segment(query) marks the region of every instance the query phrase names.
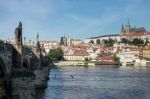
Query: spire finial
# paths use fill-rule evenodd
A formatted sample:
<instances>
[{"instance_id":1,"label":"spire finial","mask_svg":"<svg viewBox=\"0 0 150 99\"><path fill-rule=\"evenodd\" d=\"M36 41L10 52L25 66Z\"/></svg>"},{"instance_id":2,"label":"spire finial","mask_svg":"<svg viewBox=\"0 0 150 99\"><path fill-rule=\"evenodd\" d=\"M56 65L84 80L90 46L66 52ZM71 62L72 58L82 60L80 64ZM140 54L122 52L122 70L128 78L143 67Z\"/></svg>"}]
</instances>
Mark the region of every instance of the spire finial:
<instances>
[{"instance_id":1,"label":"spire finial","mask_svg":"<svg viewBox=\"0 0 150 99\"><path fill-rule=\"evenodd\" d=\"M124 25L122 23L121 29L121 33L123 33L124 29Z\"/></svg>"},{"instance_id":2,"label":"spire finial","mask_svg":"<svg viewBox=\"0 0 150 99\"><path fill-rule=\"evenodd\" d=\"M130 28L130 22L128 17L128 25Z\"/></svg>"},{"instance_id":3,"label":"spire finial","mask_svg":"<svg viewBox=\"0 0 150 99\"><path fill-rule=\"evenodd\" d=\"M123 22L122 24L122 28L124 28Z\"/></svg>"}]
</instances>

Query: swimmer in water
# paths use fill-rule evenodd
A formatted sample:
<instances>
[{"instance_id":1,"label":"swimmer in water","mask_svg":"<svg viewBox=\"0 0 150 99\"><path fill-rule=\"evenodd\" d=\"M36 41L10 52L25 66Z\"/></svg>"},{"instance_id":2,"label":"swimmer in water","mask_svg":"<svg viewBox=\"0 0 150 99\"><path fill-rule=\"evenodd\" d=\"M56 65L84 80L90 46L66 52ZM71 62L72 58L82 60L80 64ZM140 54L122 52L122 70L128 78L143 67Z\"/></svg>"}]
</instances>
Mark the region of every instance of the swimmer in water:
<instances>
[{"instance_id":1,"label":"swimmer in water","mask_svg":"<svg viewBox=\"0 0 150 99\"><path fill-rule=\"evenodd\" d=\"M70 75L72 79L74 79L73 75Z\"/></svg>"}]
</instances>

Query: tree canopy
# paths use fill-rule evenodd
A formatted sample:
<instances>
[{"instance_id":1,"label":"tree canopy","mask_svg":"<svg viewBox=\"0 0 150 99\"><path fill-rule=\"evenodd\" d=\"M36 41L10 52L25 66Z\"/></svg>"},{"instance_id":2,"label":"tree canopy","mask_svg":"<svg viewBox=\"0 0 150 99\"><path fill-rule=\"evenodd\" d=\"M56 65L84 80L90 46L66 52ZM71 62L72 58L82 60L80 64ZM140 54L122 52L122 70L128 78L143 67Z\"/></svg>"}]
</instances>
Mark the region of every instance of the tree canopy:
<instances>
[{"instance_id":1,"label":"tree canopy","mask_svg":"<svg viewBox=\"0 0 150 99\"><path fill-rule=\"evenodd\" d=\"M150 43L148 39L146 39L144 46L145 44L145 46L149 44Z\"/></svg>"},{"instance_id":2,"label":"tree canopy","mask_svg":"<svg viewBox=\"0 0 150 99\"><path fill-rule=\"evenodd\" d=\"M137 46L141 46L146 45L149 43L147 40L144 42L145 41L140 38L134 38L132 41L125 38L122 38L121 41L121 43L130 44Z\"/></svg>"},{"instance_id":3,"label":"tree canopy","mask_svg":"<svg viewBox=\"0 0 150 99\"><path fill-rule=\"evenodd\" d=\"M108 40L104 39L103 40L103 44L106 46L113 46L115 42L115 40L111 39L110 37Z\"/></svg>"},{"instance_id":4,"label":"tree canopy","mask_svg":"<svg viewBox=\"0 0 150 99\"><path fill-rule=\"evenodd\" d=\"M92 40L91 39L89 43L91 44L94 44L94 41Z\"/></svg>"},{"instance_id":5,"label":"tree canopy","mask_svg":"<svg viewBox=\"0 0 150 99\"><path fill-rule=\"evenodd\" d=\"M57 48L55 49L51 49L48 54L48 56L53 62L63 60L63 52L61 48Z\"/></svg>"},{"instance_id":6,"label":"tree canopy","mask_svg":"<svg viewBox=\"0 0 150 99\"><path fill-rule=\"evenodd\" d=\"M129 40L125 38L122 38L121 40L121 44L122 43L128 44L129 42Z\"/></svg>"},{"instance_id":7,"label":"tree canopy","mask_svg":"<svg viewBox=\"0 0 150 99\"><path fill-rule=\"evenodd\" d=\"M132 42L133 45L139 46L144 45L144 41L142 39L138 38L134 38Z\"/></svg>"},{"instance_id":8,"label":"tree canopy","mask_svg":"<svg viewBox=\"0 0 150 99\"><path fill-rule=\"evenodd\" d=\"M100 45L100 39L97 39L96 42L97 45Z\"/></svg>"}]
</instances>

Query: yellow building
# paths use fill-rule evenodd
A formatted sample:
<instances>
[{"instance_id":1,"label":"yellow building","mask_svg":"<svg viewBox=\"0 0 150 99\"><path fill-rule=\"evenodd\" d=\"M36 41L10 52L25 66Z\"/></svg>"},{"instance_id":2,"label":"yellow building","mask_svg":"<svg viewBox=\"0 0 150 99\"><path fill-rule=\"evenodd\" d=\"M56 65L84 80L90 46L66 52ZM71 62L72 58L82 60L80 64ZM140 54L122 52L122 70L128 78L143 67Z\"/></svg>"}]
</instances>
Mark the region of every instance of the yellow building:
<instances>
[{"instance_id":1,"label":"yellow building","mask_svg":"<svg viewBox=\"0 0 150 99\"><path fill-rule=\"evenodd\" d=\"M73 39L72 41L71 39L71 44L75 46L81 44L83 42L79 39Z\"/></svg>"},{"instance_id":2,"label":"yellow building","mask_svg":"<svg viewBox=\"0 0 150 99\"><path fill-rule=\"evenodd\" d=\"M143 58L147 58L150 59L150 46L147 46L143 48Z\"/></svg>"},{"instance_id":3,"label":"yellow building","mask_svg":"<svg viewBox=\"0 0 150 99\"><path fill-rule=\"evenodd\" d=\"M67 61L84 61L86 57L87 59L88 55L89 54L74 54L72 55L64 55L64 59Z\"/></svg>"}]
</instances>

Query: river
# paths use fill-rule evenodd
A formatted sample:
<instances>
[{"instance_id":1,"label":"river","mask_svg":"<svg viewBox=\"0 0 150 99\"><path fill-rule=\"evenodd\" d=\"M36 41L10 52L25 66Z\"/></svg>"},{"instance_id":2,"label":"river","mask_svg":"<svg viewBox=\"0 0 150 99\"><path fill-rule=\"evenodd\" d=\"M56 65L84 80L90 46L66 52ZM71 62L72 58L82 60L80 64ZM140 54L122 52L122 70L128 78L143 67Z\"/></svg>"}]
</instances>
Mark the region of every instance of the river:
<instances>
[{"instance_id":1,"label":"river","mask_svg":"<svg viewBox=\"0 0 150 99\"><path fill-rule=\"evenodd\" d=\"M85 68L81 67L59 67L57 68L52 68L50 71L49 77L48 86L45 90L38 93L38 95L37 99L150 99L150 69L144 68L134 68L130 67L126 68L114 68L108 67L110 68L94 67Z\"/></svg>"}]
</instances>

